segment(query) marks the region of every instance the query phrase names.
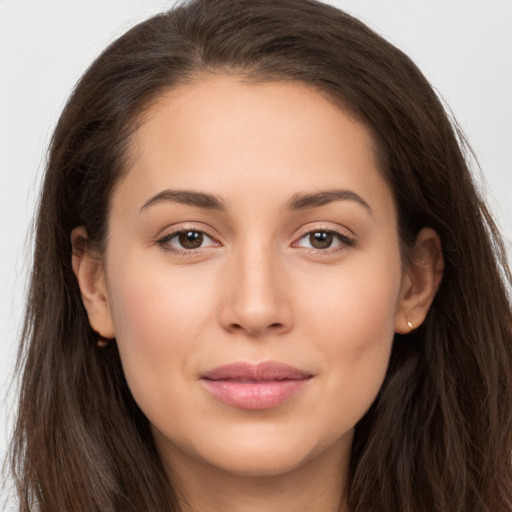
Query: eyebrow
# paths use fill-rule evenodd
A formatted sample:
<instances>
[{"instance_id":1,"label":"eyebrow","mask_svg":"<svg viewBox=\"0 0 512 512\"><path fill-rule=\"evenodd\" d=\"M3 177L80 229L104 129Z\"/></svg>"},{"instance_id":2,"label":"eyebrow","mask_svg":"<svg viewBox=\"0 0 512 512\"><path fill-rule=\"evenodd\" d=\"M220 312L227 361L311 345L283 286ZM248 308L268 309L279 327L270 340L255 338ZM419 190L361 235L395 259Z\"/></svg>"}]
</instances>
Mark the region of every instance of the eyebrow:
<instances>
[{"instance_id":1,"label":"eyebrow","mask_svg":"<svg viewBox=\"0 0 512 512\"><path fill-rule=\"evenodd\" d=\"M285 207L285 210L293 211L322 206L335 201L354 201L366 209L369 213L373 215L373 211L369 204L359 195L351 190L343 189L332 189L311 193L296 193Z\"/></svg>"},{"instance_id":2,"label":"eyebrow","mask_svg":"<svg viewBox=\"0 0 512 512\"><path fill-rule=\"evenodd\" d=\"M322 206L335 201L341 201L346 200L353 201L364 207L369 213L373 215L373 211L369 204L359 195L351 190L341 189L332 189L309 193L296 193L285 206L284 211L295 211ZM167 189L160 192L146 201L140 209L141 212L152 206L162 203L171 202L193 206L214 211L223 212L227 209L223 200L217 196L201 192L184 190L173 190Z\"/></svg>"},{"instance_id":3,"label":"eyebrow","mask_svg":"<svg viewBox=\"0 0 512 512\"><path fill-rule=\"evenodd\" d=\"M219 198L210 194L200 192L183 190L171 190L167 189L150 198L140 209L141 212L154 205L167 202L173 202L216 211L225 211L226 207L223 201Z\"/></svg>"}]
</instances>

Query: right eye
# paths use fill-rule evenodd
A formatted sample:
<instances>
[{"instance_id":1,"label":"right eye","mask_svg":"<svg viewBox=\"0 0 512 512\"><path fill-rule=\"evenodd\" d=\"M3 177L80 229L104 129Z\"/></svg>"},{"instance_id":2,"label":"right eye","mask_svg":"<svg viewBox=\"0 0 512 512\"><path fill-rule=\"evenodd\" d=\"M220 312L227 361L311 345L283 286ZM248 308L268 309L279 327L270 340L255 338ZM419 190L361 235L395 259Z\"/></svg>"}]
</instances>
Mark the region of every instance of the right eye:
<instances>
[{"instance_id":1,"label":"right eye","mask_svg":"<svg viewBox=\"0 0 512 512\"><path fill-rule=\"evenodd\" d=\"M185 229L172 232L159 239L157 243L166 250L179 253L185 253L201 249L206 247L217 246L220 244L202 231L194 229Z\"/></svg>"}]
</instances>

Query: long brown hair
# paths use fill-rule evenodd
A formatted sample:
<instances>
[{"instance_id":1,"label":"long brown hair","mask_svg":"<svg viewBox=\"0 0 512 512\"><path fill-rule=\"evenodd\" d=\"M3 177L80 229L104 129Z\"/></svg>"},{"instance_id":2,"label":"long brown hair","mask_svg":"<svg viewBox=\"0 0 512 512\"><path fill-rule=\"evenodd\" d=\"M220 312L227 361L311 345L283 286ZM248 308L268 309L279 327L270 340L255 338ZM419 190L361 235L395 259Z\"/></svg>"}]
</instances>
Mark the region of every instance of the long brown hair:
<instances>
[{"instance_id":1,"label":"long brown hair","mask_svg":"<svg viewBox=\"0 0 512 512\"><path fill-rule=\"evenodd\" d=\"M23 370L17 423L10 452L22 512L38 509L42 512L121 512L178 511L178 506L155 449L147 421L127 389L115 343L99 351L96 334L90 328L71 266L70 232L75 226L84 225L92 242L105 247L109 198L124 170L132 134L155 99L166 90L208 72L235 73L248 81L286 80L310 84L367 126L373 135L381 169L394 195L399 215L399 231L405 259L419 229L432 226L441 237L445 261L444 278L424 325L409 335L395 337L388 373L377 399L356 428L349 471L348 502L350 512L492 512L512 510L512 321L508 293L511 280L502 243L488 210L477 193L465 157L467 146L424 77L407 56L351 16L313 0L196 0L140 23L106 49L79 81L60 118L53 137L37 219L34 264L18 365Z\"/></svg>"}]
</instances>

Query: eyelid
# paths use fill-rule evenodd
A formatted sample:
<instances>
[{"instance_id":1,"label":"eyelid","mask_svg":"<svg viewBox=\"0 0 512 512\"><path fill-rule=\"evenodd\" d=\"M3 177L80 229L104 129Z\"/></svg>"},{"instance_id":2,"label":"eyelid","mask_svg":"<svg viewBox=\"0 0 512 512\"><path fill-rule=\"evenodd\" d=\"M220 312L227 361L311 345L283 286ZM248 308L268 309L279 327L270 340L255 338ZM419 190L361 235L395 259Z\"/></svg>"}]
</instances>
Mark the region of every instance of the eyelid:
<instances>
[{"instance_id":1,"label":"eyelid","mask_svg":"<svg viewBox=\"0 0 512 512\"><path fill-rule=\"evenodd\" d=\"M296 239L312 232L319 231L324 231L336 233L344 236L348 238L355 238L355 234L348 228L335 223L324 222L320 221L321 222L309 222L298 229L295 237Z\"/></svg>"}]
</instances>

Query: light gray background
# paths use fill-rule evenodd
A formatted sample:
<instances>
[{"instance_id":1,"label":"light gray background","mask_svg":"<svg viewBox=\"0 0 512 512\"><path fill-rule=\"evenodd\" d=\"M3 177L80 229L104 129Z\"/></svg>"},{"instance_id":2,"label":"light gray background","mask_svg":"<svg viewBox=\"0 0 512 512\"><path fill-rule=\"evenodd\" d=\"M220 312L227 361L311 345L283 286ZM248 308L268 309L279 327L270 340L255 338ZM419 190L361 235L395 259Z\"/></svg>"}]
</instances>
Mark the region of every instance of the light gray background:
<instances>
[{"instance_id":1,"label":"light gray background","mask_svg":"<svg viewBox=\"0 0 512 512\"><path fill-rule=\"evenodd\" d=\"M172 5L174 1L154 0L0 0L0 461L3 460L12 412L13 392L8 393L23 308L23 299L31 245L27 232L35 206L48 142L57 118L72 87L91 61L107 44L135 23ZM473 146L481 165L486 183L485 192L507 239L512 240L512 152L511 148L512 94L512 0L334 0L329 2L358 16L410 55L453 111Z\"/></svg>"}]
</instances>

